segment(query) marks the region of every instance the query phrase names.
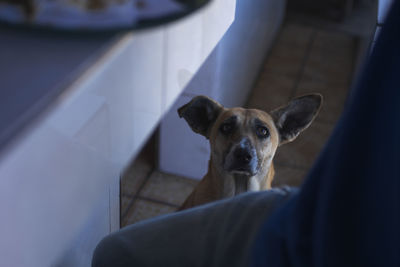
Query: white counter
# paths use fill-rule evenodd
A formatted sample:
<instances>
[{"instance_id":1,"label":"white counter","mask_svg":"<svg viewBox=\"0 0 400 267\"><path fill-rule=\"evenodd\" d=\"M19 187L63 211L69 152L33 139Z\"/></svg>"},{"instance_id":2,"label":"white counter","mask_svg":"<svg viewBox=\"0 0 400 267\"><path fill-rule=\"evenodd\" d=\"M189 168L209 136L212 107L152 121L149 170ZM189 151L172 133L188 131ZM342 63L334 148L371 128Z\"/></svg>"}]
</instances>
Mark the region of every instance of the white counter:
<instances>
[{"instance_id":1,"label":"white counter","mask_svg":"<svg viewBox=\"0 0 400 267\"><path fill-rule=\"evenodd\" d=\"M175 23L152 30L129 33L119 37L106 51L79 71L46 110L2 153L0 163L0 210L2 217L0 224L0 266L89 266L93 250L100 239L107 234L119 228L119 179L122 171L139 150L153 129L216 45L234 19L235 0L216 0L200 11ZM29 91L29 81L22 76L22 83ZM40 73L44 75L52 73L52 69L42 69Z\"/></svg>"}]
</instances>

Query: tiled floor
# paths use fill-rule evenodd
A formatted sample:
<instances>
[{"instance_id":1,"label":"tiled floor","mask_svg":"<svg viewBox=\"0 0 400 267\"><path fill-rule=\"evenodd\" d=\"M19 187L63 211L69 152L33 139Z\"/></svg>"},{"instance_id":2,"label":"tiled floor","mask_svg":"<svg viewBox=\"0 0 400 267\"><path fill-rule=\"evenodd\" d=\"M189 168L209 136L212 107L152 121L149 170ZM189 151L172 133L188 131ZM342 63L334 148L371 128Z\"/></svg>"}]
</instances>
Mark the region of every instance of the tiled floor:
<instances>
[{"instance_id":1,"label":"tiled floor","mask_svg":"<svg viewBox=\"0 0 400 267\"><path fill-rule=\"evenodd\" d=\"M346 98L353 74L356 51L356 39L352 36L334 31L322 30L316 27L306 26L298 23L286 22L266 62L261 75L248 101L247 106L266 110L270 110L279 106L297 96L315 92L321 93L324 97L324 102L320 113L314 123L293 142L279 148L275 158L276 175L272 186L290 185L295 187L301 184L304 177L319 153L329 136L344 106Z\"/></svg>"},{"instance_id":2,"label":"tiled floor","mask_svg":"<svg viewBox=\"0 0 400 267\"><path fill-rule=\"evenodd\" d=\"M318 92L324 95L324 104L320 114L314 123L293 142L280 147L275 158L276 174L273 186L288 185L296 186L301 184L305 175L328 138L343 108L351 81L353 73L356 54L356 41L354 37L340 32L325 30L292 22L285 22L274 46L266 60L263 70L248 101L247 107L263 109L267 111L286 103L290 99L296 96L312 92ZM128 170L122 179L121 200L121 225L123 226L158 215L173 212L185 199L193 189L197 182L186 178L161 173L153 169L151 159L147 158L145 151Z\"/></svg>"},{"instance_id":3,"label":"tiled floor","mask_svg":"<svg viewBox=\"0 0 400 267\"><path fill-rule=\"evenodd\" d=\"M146 219L175 211L191 192L197 183L197 181L173 175L162 173L154 169L156 136L155 134L149 141L137 158L127 169L123 175L121 181L121 200L120 204L121 208L120 212L121 216L121 226L125 226Z\"/></svg>"}]
</instances>

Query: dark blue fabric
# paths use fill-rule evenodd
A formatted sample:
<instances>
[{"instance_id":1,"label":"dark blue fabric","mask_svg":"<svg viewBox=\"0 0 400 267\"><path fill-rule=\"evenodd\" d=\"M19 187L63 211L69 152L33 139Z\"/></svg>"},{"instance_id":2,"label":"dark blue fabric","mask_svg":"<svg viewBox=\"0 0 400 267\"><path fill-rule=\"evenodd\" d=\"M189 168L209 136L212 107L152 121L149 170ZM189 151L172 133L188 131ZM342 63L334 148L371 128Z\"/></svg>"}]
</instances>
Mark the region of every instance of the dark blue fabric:
<instances>
[{"instance_id":1,"label":"dark blue fabric","mask_svg":"<svg viewBox=\"0 0 400 267\"><path fill-rule=\"evenodd\" d=\"M400 1L395 1L368 61L351 93L343 115L319 158L309 174L299 194L286 205L277 211L264 225L255 244L253 266L305 266L309 267L320 266L400 266L400 103Z\"/></svg>"}]
</instances>

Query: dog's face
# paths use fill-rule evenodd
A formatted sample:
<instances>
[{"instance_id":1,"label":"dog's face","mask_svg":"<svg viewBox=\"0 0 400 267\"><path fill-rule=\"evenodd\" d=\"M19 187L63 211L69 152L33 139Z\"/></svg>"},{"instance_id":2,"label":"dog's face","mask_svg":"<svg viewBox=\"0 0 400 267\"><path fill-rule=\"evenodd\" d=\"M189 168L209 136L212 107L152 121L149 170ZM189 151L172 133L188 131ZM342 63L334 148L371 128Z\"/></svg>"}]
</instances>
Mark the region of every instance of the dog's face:
<instances>
[{"instance_id":1,"label":"dog's face","mask_svg":"<svg viewBox=\"0 0 400 267\"><path fill-rule=\"evenodd\" d=\"M261 182L269 171L273 157L279 145L292 141L305 129L310 125L320 109L322 98L320 94L313 94L294 99L286 105L268 113L260 110L239 108L225 108L214 100L204 96L198 96L178 110L179 115L186 120L194 132L201 134L209 139L211 148L211 162L223 179L231 179L236 191L241 187L240 191L259 190Z\"/></svg>"},{"instance_id":2,"label":"dog's face","mask_svg":"<svg viewBox=\"0 0 400 267\"><path fill-rule=\"evenodd\" d=\"M270 115L264 112L258 110L238 108L223 109L211 129L209 137L213 162L220 173L232 175L238 175L246 177L259 176L265 176L267 170L266 166L269 166L273 156L279 144L279 134Z\"/></svg>"}]
</instances>

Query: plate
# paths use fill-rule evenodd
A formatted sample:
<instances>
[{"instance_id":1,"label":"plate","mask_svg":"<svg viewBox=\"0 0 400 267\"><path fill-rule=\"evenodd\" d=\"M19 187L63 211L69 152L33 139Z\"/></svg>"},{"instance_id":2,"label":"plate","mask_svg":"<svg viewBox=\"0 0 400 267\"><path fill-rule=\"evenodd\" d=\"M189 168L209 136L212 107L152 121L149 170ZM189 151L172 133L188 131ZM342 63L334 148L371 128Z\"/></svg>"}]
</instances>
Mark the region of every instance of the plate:
<instances>
[{"instance_id":1,"label":"plate","mask_svg":"<svg viewBox=\"0 0 400 267\"><path fill-rule=\"evenodd\" d=\"M209 2L211 0L0 0L0 21L6 24L12 25L55 30L74 31L114 31L149 28L173 21L183 17L197 10Z\"/></svg>"}]
</instances>

